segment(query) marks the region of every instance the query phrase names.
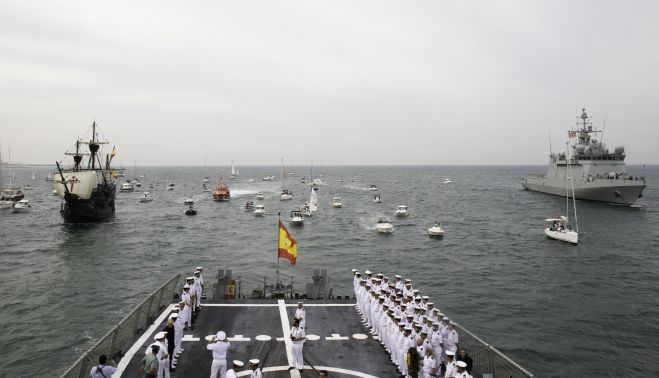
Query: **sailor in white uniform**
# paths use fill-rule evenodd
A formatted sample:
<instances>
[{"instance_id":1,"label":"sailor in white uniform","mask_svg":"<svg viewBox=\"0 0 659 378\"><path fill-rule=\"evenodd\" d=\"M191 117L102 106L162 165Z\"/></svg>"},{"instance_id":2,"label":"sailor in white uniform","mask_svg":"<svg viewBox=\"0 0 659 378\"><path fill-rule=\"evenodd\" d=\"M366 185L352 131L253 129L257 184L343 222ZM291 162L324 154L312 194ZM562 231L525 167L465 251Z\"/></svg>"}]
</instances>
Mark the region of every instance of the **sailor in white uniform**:
<instances>
[{"instance_id":1,"label":"sailor in white uniform","mask_svg":"<svg viewBox=\"0 0 659 378\"><path fill-rule=\"evenodd\" d=\"M394 286L397 292L398 290L402 291L405 285L404 284L400 275L396 275L395 277L395 281Z\"/></svg>"},{"instance_id":2,"label":"sailor in white uniform","mask_svg":"<svg viewBox=\"0 0 659 378\"><path fill-rule=\"evenodd\" d=\"M446 369L445 371L444 378L454 378L457 373L457 366L455 360L455 353L449 350L448 349L445 353L446 357Z\"/></svg>"},{"instance_id":3,"label":"sailor in white uniform","mask_svg":"<svg viewBox=\"0 0 659 378\"><path fill-rule=\"evenodd\" d=\"M181 345L181 338L186 325L187 319L187 313L186 309L185 302L179 302L179 308L178 317L174 325L180 327L180 332L177 331L178 339L178 346L176 347L177 352L175 352L176 356L180 355L184 350Z\"/></svg>"},{"instance_id":4,"label":"sailor in white uniform","mask_svg":"<svg viewBox=\"0 0 659 378\"><path fill-rule=\"evenodd\" d=\"M177 362L177 358L180 354L181 339L183 330L183 325L179 321L179 315L176 311L168 317L173 321L174 329L174 346L173 355L169 357L172 361L172 366L174 369Z\"/></svg>"},{"instance_id":5,"label":"sailor in white uniform","mask_svg":"<svg viewBox=\"0 0 659 378\"><path fill-rule=\"evenodd\" d=\"M373 276L373 273L371 271L367 270L363 273L365 273L367 282L367 285L371 285L373 284L372 280Z\"/></svg>"},{"instance_id":6,"label":"sailor in white uniform","mask_svg":"<svg viewBox=\"0 0 659 378\"><path fill-rule=\"evenodd\" d=\"M226 339L226 333L223 331L219 331L214 338L210 340L207 346L207 350L212 350L213 359L211 367L211 371L210 378L216 378L219 371L221 378L228 377L227 372L227 360L226 362L228 348L230 347L230 343Z\"/></svg>"},{"instance_id":7,"label":"sailor in white uniform","mask_svg":"<svg viewBox=\"0 0 659 378\"><path fill-rule=\"evenodd\" d=\"M422 373L422 378L430 378L434 377L437 370L437 366L435 358L432 349L428 348L425 350L425 354L423 358Z\"/></svg>"},{"instance_id":8,"label":"sailor in white uniform","mask_svg":"<svg viewBox=\"0 0 659 378\"><path fill-rule=\"evenodd\" d=\"M159 366L158 371L157 378L170 378L169 363L169 357L167 351L166 336L166 332L158 332L154 337L154 342L146 349L145 354L151 353L151 345L158 345L159 349L158 353L156 355L158 362Z\"/></svg>"},{"instance_id":9,"label":"sailor in white uniform","mask_svg":"<svg viewBox=\"0 0 659 378\"><path fill-rule=\"evenodd\" d=\"M457 372L454 376L454 378L472 378L472 377L466 370L467 364L463 361L458 361L457 363L456 361Z\"/></svg>"},{"instance_id":10,"label":"sailor in white uniform","mask_svg":"<svg viewBox=\"0 0 659 378\"><path fill-rule=\"evenodd\" d=\"M262 378L262 372L260 367L259 366L260 361L257 359L250 359L249 362L249 366L252 371L252 373L249 378Z\"/></svg>"},{"instance_id":11,"label":"sailor in white uniform","mask_svg":"<svg viewBox=\"0 0 659 378\"><path fill-rule=\"evenodd\" d=\"M407 355L409 348L416 347L416 344L414 338L411 333L412 329L411 325L407 325L404 329L404 337L405 335L402 351L401 349L400 361L402 361L401 368L401 373L406 376L408 371L407 368Z\"/></svg>"},{"instance_id":12,"label":"sailor in white uniform","mask_svg":"<svg viewBox=\"0 0 659 378\"><path fill-rule=\"evenodd\" d=\"M227 371L226 374L226 378L237 378L237 372L241 371L244 364L242 361L237 360L233 360L232 364L232 368Z\"/></svg>"},{"instance_id":13,"label":"sailor in white uniform","mask_svg":"<svg viewBox=\"0 0 659 378\"><path fill-rule=\"evenodd\" d=\"M196 311L200 310L202 292L203 292L202 282L201 275L201 271L198 270L194 272L195 278L195 283L194 281L195 289L195 297L196 301L195 305L196 307Z\"/></svg>"},{"instance_id":14,"label":"sailor in white uniform","mask_svg":"<svg viewBox=\"0 0 659 378\"><path fill-rule=\"evenodd\" d=\"M454 327L455 323L451 322L450 321L447 332L447 337L444 345L446 350L451 350L452 352L456 352L457 350L457 345L459 341L458 334Z\"/></svg>"},{"instance_id":15,"label":"sailor in white uniform","mask_svg":"<svg viewBox=\"0 0 659 378\"><path fill-rule=\"evenodd\" d=\"M442 346L443 340L442 335L439 329L439 324L441 323L434 321L432 327L432 334L429 338L432 346L433 351L436 357L437 363L443 363L443 351Z\"/></svg>"},{"instance_id":16,"label":"sailor in white uniform","mask_svg":"<svg viewBox=\"0 0 659 378\"><path fill-rule=\"evenodd\" d=\"M191 328L192 324L191 325L192 317L192 297L190 293L190 286L187 284L183 286L183 293L181 294L181 298L182 300L185 304L183 311L185 311L185 316L186 324L188 328Z\"/></svg>"},{"instance_id":17,"label":"sailor in white uniform","mask_svg":"<svg viewBox=\"0 0 659 378\"><path fill-rule=\"evenodd\" d=\"M297 319L293 319L293 327L291 328L290 335L292 342L292 350L294 357L294 362L295 366L289 368L289 370L295 368L302 370L304 366L303 357L303 345L306 340L305 333L303 329L299 327L299 322Z\"/></svg>"},{"instance_id":18,"label":"sailor in white uniform","mask_svg":"<svg viewBox=\"0 0 659 378\"><path fill-rule=\"evenodd\" d=\"M299 320L300 328L305 329L306 317L306 311L303 307L303 302L297 302L298 307L296 310L294 317Z\"/></svg>"},{"instance_id":19,"label":"sailor in white uniform","mask_svg":"<svg viewBox=\"0 0 659 378\"><path fill-rule=\"evenodd\" d=\"M405 284L402 290L403 292L403 296L407 297L408 296L412 294L413 294L412 289L413 291L411 281L410 279L405 279Z\"/></svg>"}]
</instances>

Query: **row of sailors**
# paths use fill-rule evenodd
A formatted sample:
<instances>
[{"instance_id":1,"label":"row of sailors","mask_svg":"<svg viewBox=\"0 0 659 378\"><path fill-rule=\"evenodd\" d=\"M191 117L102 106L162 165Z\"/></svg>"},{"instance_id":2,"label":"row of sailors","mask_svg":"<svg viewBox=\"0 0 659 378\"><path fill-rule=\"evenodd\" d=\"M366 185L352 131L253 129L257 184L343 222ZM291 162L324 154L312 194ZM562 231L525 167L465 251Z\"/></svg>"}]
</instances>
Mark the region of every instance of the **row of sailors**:
<instances>
[{"instance_id":1,"label":"row of sailors","mask_svg":"<svg viewBox=\"0 0 659 378\"><path fill-rule=\"evenodd\" d=\"M156 345L158 350L155 354L158 363L157 378L170 378L170 372L175 371L178 358L184 350L181 346L181 341L184 329L191 329L193 321L196 317L200 308L203 289L203 267L197 267L194 276L186 277L186 283L181 294L181 301L173 309L163 330L154 336L154 342L146 349L145 353L148 357ZM142 362L147 363L146 359Z\"/></svg>"},{"instance_id":2,"label":"row of sailors","mask_svg":"<svg viewBox=\"0 0 659 378\"><path fill-rule=\"evenodd\" d=\"M379 340L389 353L392 361L406 377L408 373L408 348L416 348L422 365L423 378L439 375L442 370L446 373L442 376L449 378L458 377L462 378L470 377L469 373L459 366L455 360L455 355L459 338L453 322L436 308L427 296L419 296L419 290L412 288L410 279L402 280L402 276L396 275L395 282L389 282L389 278L380 273L374 276L372 272L365 270L365 278L353 268L355 297L357 301L357 308L375 339Z\"/></svg>"}]
</instances>

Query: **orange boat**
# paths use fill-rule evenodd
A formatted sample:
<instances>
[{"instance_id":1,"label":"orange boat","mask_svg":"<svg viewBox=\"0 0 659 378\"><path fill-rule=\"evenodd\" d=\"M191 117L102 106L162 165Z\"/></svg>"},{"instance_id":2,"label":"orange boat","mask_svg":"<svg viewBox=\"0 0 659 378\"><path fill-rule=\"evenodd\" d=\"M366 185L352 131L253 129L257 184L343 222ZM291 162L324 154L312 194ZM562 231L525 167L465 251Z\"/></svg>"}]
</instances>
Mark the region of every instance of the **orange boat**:
<instances>
[{"instance_id":1,"label":"orange boat","mask_svg":"<svg viewBox=\"0 0 659 378\"><path fill-rule=\"evenodd\" d=\"M214 201L229 201L230 199L230 192L229 187L224 184L221 177L220 177L217 184L215 191L212 193L212 197Z\"/></svg>"}]
</instances>

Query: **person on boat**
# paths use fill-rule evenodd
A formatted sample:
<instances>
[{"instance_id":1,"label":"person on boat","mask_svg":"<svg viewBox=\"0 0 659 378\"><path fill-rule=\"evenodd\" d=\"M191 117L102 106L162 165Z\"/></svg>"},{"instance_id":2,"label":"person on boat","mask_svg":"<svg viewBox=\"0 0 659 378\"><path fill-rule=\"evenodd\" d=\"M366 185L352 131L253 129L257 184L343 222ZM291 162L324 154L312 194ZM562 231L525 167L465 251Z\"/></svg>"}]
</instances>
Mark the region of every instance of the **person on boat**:
<instances>
[{"instance_id":1,"label":"person on boat","mask_svg":"<svg viewBox=\"0 0 659 378\"><path fill-rule=\"evenodd\" d=\"M103 354L99 356L99 364L91 369L91 373L90 374L91 378L110 378L116 370L113 366L107 365L107 356Z\"/></svg>"},{"instance_id":2,"label":"person on boat","mask_svg":"<svg viewBox=\"0 0 659 378\"><path fill-rule=\"evenodd\" d=\"M169 357L168 359L169 365L168 367L170 372L174 371L172 364L174 358L175 340L175 334L174 319L169 318L165 326L162 331L165 332L167 351Z\"/></svg>"},{"instance_id":3,"label":"person on boat","mask_svg":"<svg viewBox=\"0 0 659 378\"><path fill-rule=\"evenodd\" d=\"M422 373L423 373L422 378L430 378L435 376L436 369L436 363L432 348L425 348L425 354L423 358Z\"/></svg>"},{"instance_id":4,"label":"person on boat","mask_svg":"<svg viewBox=\"0 0 659 378\"><path fill-rule=\"evenodd\" d=\"M195 298L195 313L199 313L201 306L200 308L201 303L202 289L201 280L200 282L201 271L198 270L194 272L194 276L195 280L194 279Z\"/></svg>"},{"instance_id":5,"label":"person on boat","mask_svg":"<svg viewBox=\"0 0 659 378\"><path fill-rule=\"evenodd\" d=\"M262 372L260 367L259 366L259 362L261 362L257 359L250 359L249 362L249 366L252 371L252 373L249 378L262 378Z\"/></svg>"},{"instance_id":6,"label":"person on boat","mask_svg":"<svg viewBox=\"0 0 659 378\"><path fill-rule=\"evenodd\" d=\"M302 370L304 366L303 357L303 345L306 340L304 329L300 327L300 323L299 319L295 318L293 320L293 326L291 330L290 335L292 342L292 347L294 358L294 365L296 366L289 367L289 371L295 368Z\"/></svg>"},{"instance_id":7,"label":"person on boat","mask_svg":"<svg viewBox=\"0 0 659 378\"><path fill-rule=\"evenodd\" d=\"M467 353L465 348L460 348L459 351L458 355L456 357L457 361L464 361L466 364L466 369L467 373L471 373L471 371L473 367L473 360Z\"/></svg>"},{"instance_id":8,"label":"person on boat","mask_svg":"<svg viewBox=\"0 0 659 378\"><path fill-rule=\"evenodd\" d=\"M295 312L294 318L298 320L300 328L305 329L306 317L306 311L303 307L303 302L297 302L298 307Z\"/></svg>"},{"instance_id":9,"label":"person on boat","mask_svg":"<svg viewBox=\"0 0 659 378\"><path fill-rule=\"evenodd\" d=\"M241 361L237 360L233 360L233 364L231 369L229 369L226 373L226 378L237 378L237 374L236 373L240 371L244 365L245 364Z\"/></svg>"},{"instance_id":10,"label":"person on boat","mask_svg":"<svg viewBox=\"0 0 659 378\"><path fill-rule=\"evenodd\" d=\"M456 361L454 360L455 356L455 353L447 349L445 353L446 357L446 362L444 378L453 378L457 374L457 370Z\"/></svg>"},{"instance_id":11,"label":"person on boat","mask_svg":"<svg viewBox=\"0 0 659 378\"><path fill-rule=\"evenodd\" d=\"M216 378L219 371L220 378L228 377L227 370L227 360L226 362L228 348L230 347L230 343L226 339L226 333L223 331L218 331L215 337L210 340L206 348L212 351L213 359L211 366L211 371L210 378Z\"/></svg>"},{"instance_id":12,"label":"person on boat","mask_svg":"<svg viewBox=\"0 0 659 378\"><path fill-rule=\"evenodd\" d=\"M172 310L175 311L170 315L169 319L173 320L174 330L174 343L173 341L174 348L172 353L170 356L172 363L171 365L173 369L176 369L177 359L182 351L181 348L181 344L182 334L184 326L184 321L183 323L178 312L179 308L176 307Z\"/></svg>"},{"instance_id":13,"label":"person on boat","mask_svg":"<svg viewBox=\"0 0 659 378\"><path fill-rule=\"evenodd\" d=\"M457 361L456 363L457 373L453 376L456 378L472 378L472 377L466 370L467 364L463 361Z\"/></svg>"},{"instance_id":14,"label":"person on boat","mask_svg":"<svg viewBox=\"0 0 659 378\"><path fill-rule=\"evenodd\" d=\"M144 372L144 378L157 378L159 365L157 356L160 350L160 346L156 344L152 344L147 350L147 354L142 360L142 368Z\"/></svg>"},{"instance_id":15,"label":"person on boat","mask_svg":"<svg viewBox=\"0 0 659 378\"><path fill-rule=\"evenodd\" d=\"M185 318L187 329L192 329L192 311L191 313L192 298L190 292L190 286L187 284L183 286L183 292L181 295L182 302L184 303L184 308L182 308L182 311L185 311Z\"/></svg>"}]
</instances>

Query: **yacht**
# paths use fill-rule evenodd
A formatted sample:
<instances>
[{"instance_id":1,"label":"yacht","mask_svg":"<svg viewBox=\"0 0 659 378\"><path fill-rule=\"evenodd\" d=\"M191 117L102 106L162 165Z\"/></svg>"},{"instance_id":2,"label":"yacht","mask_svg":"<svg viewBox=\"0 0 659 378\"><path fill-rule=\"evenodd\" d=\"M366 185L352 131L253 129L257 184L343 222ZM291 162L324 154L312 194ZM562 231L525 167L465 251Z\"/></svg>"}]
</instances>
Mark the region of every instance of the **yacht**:
<instances>
[{"instance_id":1,"label":"yacht","mask_svg":"<svg viewBox=\"0 0 659 378\"><path fill-rule=\"evenodd\" d=\"M440 237L444 236L444 230L441 226L441 222L435 222L433 226L429 228L428 228L427 232L429 236Z\"/></svg>"},{"instance_id":2,"label":"yacht","mask_svg":"<svg viewBox=\"0 0 659 378\"><path fill-rule=\"evenodd\" d=\"M292 192L291 192L287 189L282 189L281 195L280 196L280 200L284 201L285 200L291 200L292 198Z\"/></svg>"},{"instance_id":3,"label":"yacht","mask_svg":"<svg viewBox=\"0 0 659 378\"><path fill-rule=\"evenodd\" d=\"M392 224L387 217L379 217L375 225L375 230L379 233L392 233L394 229Z\"/></svg>"},{"instance_id":4,"label":"yacht","mask_svg":"<svg viewBox=\"0 0 659 378\"><path fill-rule=\"evenodd\" d=\"M146 191L142 193L139 198L139 202L149 202L153 201L153 197L152 197L150 192L148 191Z\"/></svg>"},{"instance_id":5,"label":"yacht","mask_svg":"<svg viewBox=\"0 0 659 378\"><path fill-rule=\"evenodd\" d=\"M230 191L228 186L226 186L222 180L222 176L218 180L218 182L215 190L212 194L212 199L215 201L225 202L230 200Z\"/></svg>"},{"instance_id":6,"label":"yacht","mask_svg":"<svg viewBox=\"0 0 659 378\"><path fill-rule=\"evenodd\" d=\"M27 199L22 199L13 204L12 211L12 212L16 213L21 212L27 212L31 206L29 200Z\"/></svg>"},{"instance_id":7,"label":"yacht","mask_svg":"<svg viewBox=\"0 0 659 378\"><path fill-rule=\"evenodd\" d=\"M254 210L254 216L260 217L264 217L266 215L265 210L265 208L263 204L256 204Z\"/></svg>"},{"instance_id":8,"label":"yacht","mask_svg":"<svg viewBox=\"0 0 659 378\"><path fill-rule=\"evenodd\" d=\"M183 202L186 205L190 205L194 204L194 200L190 197L186 197Z\"/></svg>"},{"instance_id":9,"label":"yacht","mask_svg":"<svg viewBox=\"0 0 659 378\"><path fill-rule=\"evenodd\" d=\"M197 214L197 212L194 208L192 204L191 204L187 207L189 208L185 210L185 215L192 216Z\"/></svg>"},{"instance_id":10,"label":"yacht","mask_svg":"<svg viewBox=\"0 0 659 378\"><path fill-rule=\"evenodd\" d=\"M578 244L578 237L579 235L577 230L572 228L566 216L561 216L558 218L553 218L545 219L544 234L549 238L574 244Z\"/></svg>"},{"instance_id":11,"label":"yacht","mask_svg":"<svg viewBox=\"0 0 659 378\"><path fill-rule=\"evenodd\" d=\"M332 203L332 207L335 208L342 208L343 206L342 202L342 198L340 197L334 197Z\"/></svg>"},{"instance_id":12,"label":"yacht","mask_svg":"<svg viewBox=\"0 0 659 378\"><path fill-rule=\"evenodd\" d=\"M127 183L123 183L120 187L120 192L130 192L134 191L134 187L132 183L126 182Z\"/></svg>"},{"instance_id":13,"label":"yacht","mask_svg":"<svg viewBox=\"0 0 659 378\"><path fill-rule=\"evenodd\" d=\"M395 212L395 216L400 217L404 217L408 216L408 209L406 205L399 205L396 210Z\"/></svg>"},{"instance_id":14,"label":"yacht","mask_svg":"<svg viewBox=\"0 0 659 378\"><path fill-rule=\"evenodd\" d=\"M300 210L295 210L290 212L290 223L294 226L302 226L304 221L304 219Z\"/></svg>"}]
</instances>

